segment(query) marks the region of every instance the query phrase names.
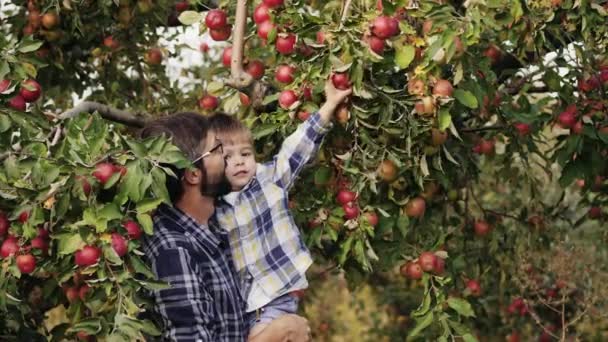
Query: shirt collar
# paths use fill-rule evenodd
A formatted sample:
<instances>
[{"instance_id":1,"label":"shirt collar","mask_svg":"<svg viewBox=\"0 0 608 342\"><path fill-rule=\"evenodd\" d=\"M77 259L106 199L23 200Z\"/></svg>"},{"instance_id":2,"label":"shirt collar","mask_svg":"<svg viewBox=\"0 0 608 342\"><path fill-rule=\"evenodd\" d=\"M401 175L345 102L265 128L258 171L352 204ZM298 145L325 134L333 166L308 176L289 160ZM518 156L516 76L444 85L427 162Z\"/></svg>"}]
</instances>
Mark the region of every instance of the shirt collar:
<instances>
[{"instance_id":1,"label":"shirt collar","mask_svg":"<svg viewBox=\"0 0 608 342\"><path fill-rule=\"evenodd\" d=\"M234 191L222 196L222 200L231 205L231 206L235 206L235 205L240 194L242 193L251 187L253 183L257 176L257 172L259 169L259 165L256 165L256 172L254 175L250 180L242 189L238 191Z\"/></svg>"},{"instance_id":2,"label":"shirt collar","mask_svg":"<svg viewBox=\"0 0 608 342\"><path fill-rule=\"evenodd\" d=\"M189 234L195 238L207 249L211 251L217 251L222 243L217 233L219 231L218 226L215 222L215 214L210 218L208 224L199 224L191 217L178 208L164 204L160 205L157 211L157 215L163 215L168 217L176 223L176 227L186 234Z\"/></svg>"}]
</instances>

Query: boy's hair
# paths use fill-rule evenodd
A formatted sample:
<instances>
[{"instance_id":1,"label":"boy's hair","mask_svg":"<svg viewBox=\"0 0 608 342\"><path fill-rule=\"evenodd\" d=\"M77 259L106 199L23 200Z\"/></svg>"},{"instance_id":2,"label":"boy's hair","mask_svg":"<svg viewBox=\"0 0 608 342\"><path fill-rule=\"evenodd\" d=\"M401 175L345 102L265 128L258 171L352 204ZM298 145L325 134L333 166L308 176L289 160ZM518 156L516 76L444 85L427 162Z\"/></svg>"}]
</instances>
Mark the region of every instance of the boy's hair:
<instances>
[{"instance_id":1,"label":"boy's hair","mask_svg":"<svg viewBox=\"0 0 608 342\"><path fill-rule=\"evenodd\" d=\"M209 123L210 127L219 137L223 144L228 145L239 143L244 143L253 144L253 137L251 131L241 122L234 116L223 113L217 113L209 118Z\"/></svg>"}]
</instances>

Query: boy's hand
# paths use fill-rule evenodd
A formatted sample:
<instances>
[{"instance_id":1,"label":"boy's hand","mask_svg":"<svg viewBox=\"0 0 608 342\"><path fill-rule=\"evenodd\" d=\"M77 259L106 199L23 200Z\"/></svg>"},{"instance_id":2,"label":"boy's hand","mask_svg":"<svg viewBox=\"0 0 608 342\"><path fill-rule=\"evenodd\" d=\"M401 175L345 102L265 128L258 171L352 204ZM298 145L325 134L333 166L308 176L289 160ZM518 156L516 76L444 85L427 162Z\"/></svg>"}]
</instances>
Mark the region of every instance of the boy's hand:
<instances>
[{"instance_id":1,"label":"boy's hand","mask_svg":"<svg viewBox=\"0 0 608 342\"><path fill-rule=\"evenodd\" d=\"M348 97L352 92L352 87L345 90L340 90L335 87L330 77L326 82L325 85L326 104L334 108L334 109Z\"/></svg>"},{"instance_id":2,"label":"boy's hand","mask_svg":"<svg viewBox=\"0 0 608 342\"><path fill-rule=\"evenodd\" d=\"M321 123L324 125L328 124L330 120L333 115L335 110L339 104L343 102L352 92L352 87L345 90L340 90L336 88L330 78L326 81L325 85L325 89L326 101L319 110L321 118Z\"/></svg>"}]
</instances>

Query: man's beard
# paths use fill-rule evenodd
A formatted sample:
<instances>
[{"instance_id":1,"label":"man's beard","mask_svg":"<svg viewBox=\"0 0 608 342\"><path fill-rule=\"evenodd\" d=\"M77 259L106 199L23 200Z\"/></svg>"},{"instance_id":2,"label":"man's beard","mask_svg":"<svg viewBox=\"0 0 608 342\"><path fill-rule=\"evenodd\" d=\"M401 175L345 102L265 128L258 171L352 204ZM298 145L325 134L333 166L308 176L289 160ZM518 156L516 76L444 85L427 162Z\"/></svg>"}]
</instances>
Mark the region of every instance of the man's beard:
<instances>
[{"instance_id":1,"label":"man's beard","mask_svg":"<svg viewBox=\"0 0 608 342\"><path fill-rule=\"evenodd\" d=\"M215 182L211 181L211 180L204 165L201 168L202 173L205 181L200 185L200 191L203 196L216 197L222 196L228 194L231 190L231 186L224 172L220 179Z\"/></svg>"}]
</instances>

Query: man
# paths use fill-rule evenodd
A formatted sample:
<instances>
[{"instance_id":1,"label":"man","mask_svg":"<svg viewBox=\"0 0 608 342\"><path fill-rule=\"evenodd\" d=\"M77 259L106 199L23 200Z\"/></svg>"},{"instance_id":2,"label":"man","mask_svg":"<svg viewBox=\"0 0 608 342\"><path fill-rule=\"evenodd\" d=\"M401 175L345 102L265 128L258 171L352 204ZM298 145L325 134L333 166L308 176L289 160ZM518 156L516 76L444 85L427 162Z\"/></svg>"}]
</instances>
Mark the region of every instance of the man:
<instances>
[{"instance_id":1,"label":"man","mask_svg":"<svg viewBox=\"0 0 608 342\"><path fill-rule=\"evenodd\" d=\"M224 194L229 190L224 174L225 165L222 144L208 128L207 120L196 113L182 113L156 120L143 129L142 138L165 135L194 163L191 169L174 170L178 178L167 177L167 186L173 206L162 205L157 209L154 219L154 234L144 240L144 250L153 271L158 278L169 283L171 288L153 292L156 308L165 325L163 339L175 341L245 341L249 329L245 312L245 303L239 290L226 235L212 219L215 197ZM309 329L306 320L296 315L286 315L263 334L257 335L253 341L309 341Z\"/></svg>"}]
</instances>

